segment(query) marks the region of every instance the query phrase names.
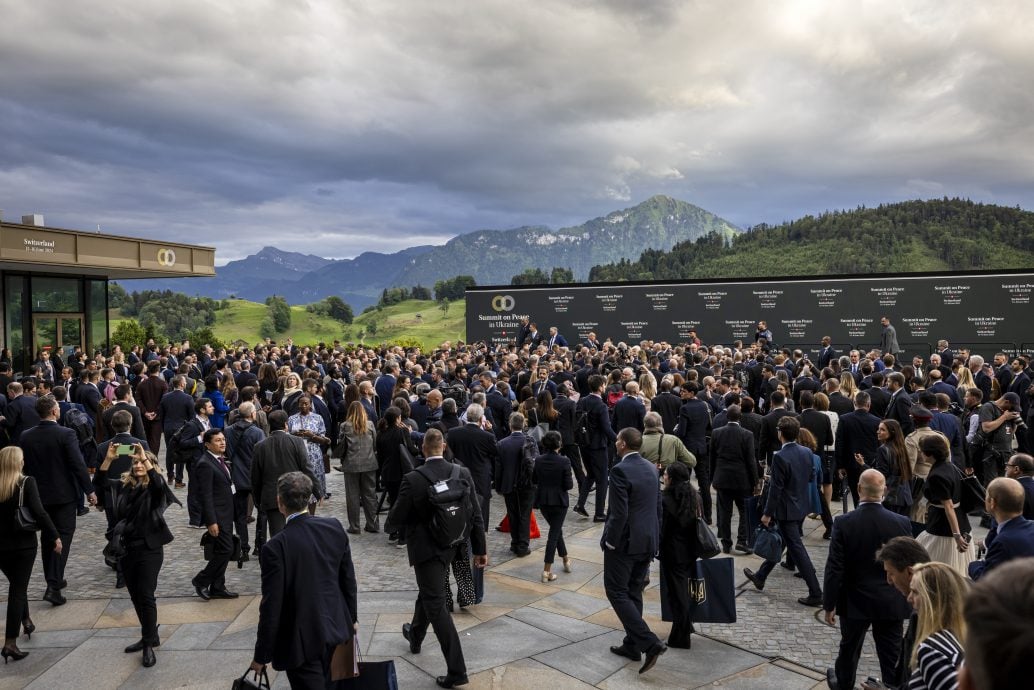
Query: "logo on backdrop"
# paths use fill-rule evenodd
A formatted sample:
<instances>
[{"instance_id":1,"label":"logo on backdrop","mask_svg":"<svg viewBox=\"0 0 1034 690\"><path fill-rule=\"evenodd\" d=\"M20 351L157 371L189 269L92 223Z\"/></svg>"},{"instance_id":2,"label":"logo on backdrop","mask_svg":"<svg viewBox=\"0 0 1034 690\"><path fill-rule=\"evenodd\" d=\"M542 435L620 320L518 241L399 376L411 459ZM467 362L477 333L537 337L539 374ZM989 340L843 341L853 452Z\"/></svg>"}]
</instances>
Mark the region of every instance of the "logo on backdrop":
<instances>
[{"instance_id":1,"label":"logo on backdrop","mask_svg":"<svg viewBox=\"0 0 1034 690\"><path fill-rule=\"evenodd\" d=\"M176 256L174 250L166 248L158 249L157 256L158 265L170 267L174 266L176 261Z\"/></svg>"},{"instance_id":2,"label":"logo on backdrop","mask_svg":"<svg viewBox=\"0 0 1034 690\"><path fill-rule=\"evenodd\" d=\"M492 298L491 305L492 309L497 312L509 312L513 310L515 306L515 299L509 295L497 295Z\"/></svg>"}]
</instances>

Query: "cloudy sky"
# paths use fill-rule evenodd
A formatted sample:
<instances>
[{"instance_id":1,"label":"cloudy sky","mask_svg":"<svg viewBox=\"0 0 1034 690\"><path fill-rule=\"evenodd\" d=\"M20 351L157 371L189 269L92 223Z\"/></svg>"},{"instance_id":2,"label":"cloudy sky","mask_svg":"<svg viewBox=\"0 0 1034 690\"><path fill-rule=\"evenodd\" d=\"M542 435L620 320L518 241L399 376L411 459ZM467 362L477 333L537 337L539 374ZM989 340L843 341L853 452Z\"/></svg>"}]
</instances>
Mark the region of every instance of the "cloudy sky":
<instances>
[{"instance_id":1,"label":"cloudy sky","mask_svg":"<svg viewBox=\"0 0 1034 690\"><path fill-rule=\"evenodd\" d=\"M346 258L367 250L391 251L483 228L575 224L663 193L697 204L741 226L778 222L829 209L947 195L1034 209L1034 4L1027 0L906 2L568 0L563 2L336 0L127 1L0 0L0 205L7 219L42 211L48 225L212 244L221 264L268 246Z\"/></svg>"}]
</instances>

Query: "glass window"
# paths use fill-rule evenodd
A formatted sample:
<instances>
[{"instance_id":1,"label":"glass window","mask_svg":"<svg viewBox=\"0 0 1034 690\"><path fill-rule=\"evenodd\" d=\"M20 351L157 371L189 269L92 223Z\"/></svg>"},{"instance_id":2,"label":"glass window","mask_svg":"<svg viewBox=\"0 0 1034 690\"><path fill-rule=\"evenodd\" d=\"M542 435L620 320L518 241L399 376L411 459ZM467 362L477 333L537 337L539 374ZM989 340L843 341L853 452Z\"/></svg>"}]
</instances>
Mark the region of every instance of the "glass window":
<instances>
[{"instance_id":1,"label":"glass window","mask_svg":"<svg viewBox=\"0 0 1034 690\"><path fill-rule=\"evenodd\" d=\"M81 279L76 278L33 277L31 279L32 312L82 312Z\"/></svg>"},{"instance_id":2,"label":"glass window","mask_svg":"<svg viewBox=\"0 0 1034 690\"><path fill-rule=\"evenodd\" d=\"M15 372L25 371L27 363L25 352L23 312L25 293L25 280L23 276L13 275L15 276L5 276L5 327L6 341L5 345L12 353L12 367Z\"/></svg>"},{"instance_id":3,"label":"glass window","mask_svg":"<svg viewBox=\"0 0 1034 690\"><path fill-rule=\"evenodd\" d=\"M86 317L88 330L87 339L87 352L92 355L95 350L107 351L108 343L107 280L88 280L87 284L88 296Z\"/></svg>"}]
</instances>

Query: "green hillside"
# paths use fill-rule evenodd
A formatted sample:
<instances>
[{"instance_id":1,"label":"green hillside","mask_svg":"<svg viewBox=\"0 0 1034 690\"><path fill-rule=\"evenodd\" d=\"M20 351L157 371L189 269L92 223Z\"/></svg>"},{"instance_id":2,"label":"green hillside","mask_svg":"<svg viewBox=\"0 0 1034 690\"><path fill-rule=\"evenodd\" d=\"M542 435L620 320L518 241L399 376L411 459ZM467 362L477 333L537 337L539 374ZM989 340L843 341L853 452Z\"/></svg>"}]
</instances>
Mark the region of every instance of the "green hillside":
<instances>
[{"instance_id":1,"label":"green hillside","mask_svg":"<svg viewBox=\"0 0 1034 690\"><path fill-rule=\"evenodd\" d=\"M1026 268L1034 265L1034 212L956 199L927 201L913 201L810 216L776 226L760 225L730 239L716 234L676 245L671 251L646 251L636 260L595 266L590 273L590 281L691 279L696 278L750 278L829 274L906 273L910 272Z\"/></svg>"}]
</instances>

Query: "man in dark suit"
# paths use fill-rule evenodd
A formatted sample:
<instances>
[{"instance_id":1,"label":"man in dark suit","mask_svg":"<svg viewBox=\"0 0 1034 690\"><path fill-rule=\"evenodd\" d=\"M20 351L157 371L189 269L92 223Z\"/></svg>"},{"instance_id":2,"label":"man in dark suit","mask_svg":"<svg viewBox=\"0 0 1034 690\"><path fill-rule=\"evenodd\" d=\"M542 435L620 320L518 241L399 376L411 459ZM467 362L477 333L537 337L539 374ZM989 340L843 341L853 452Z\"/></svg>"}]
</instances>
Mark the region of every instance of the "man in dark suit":
<instances>
[{"instance_id":1,"label":"man in dark suit","mask_svg":"<svg viewBox=\"0 0 1034 690\"><path fill-rule=\"evenodd\" d=\"M235 517L235 530L241 542L241 562L249 560L250 543L248 526L252 493L251 472L253 464L254 448L266 438L264 432L255 424L256 410L254 403L246 402L240 404L238 417L234 423L225 428L227 443L226 453L231 469L231 479L236 490L233 497ZM256 534L265 534L265 517L260 508L256 526Z\"/></svg>"},{"instance_id":2,"label":"man in dark suit","mask_svg":"<svg viewBox=\"0 0 1034 690\"><path fill-rule=\"evenodd\" d=\"M136 386L135 398L140 408L144 423L147 439L153 451L157 453L159 449L164 426L164 422L159 417L159 410L162 399L168 391L168 385L160 371L160 364L158 360L148 361L146 377Z\"/></svg>"},{"instance_id":3,"label":"man in dark suit","mask_svg":"<svg viewBox=\"0 0 1034 690\"><path fill-rule=\"evenodd\" d=\"M796 414L785 409L785 397L783 393L777 390L772 393L770 399L770 412L763 417L763 424L761 430L761 441L757 450L758 460L770 465L772 456L781 446L778 433L778 422L785 417L797 418Z\"/></svg>"},{"instance_id":4,"label":"man in dark suit","mask_svg":"<svg viewBox=\"0 0 1034 690\"><path fill-rule=\"evenodd\" d=\"M163 395L159 403L158 418L164 434L167 450L166 454L167 476L170 481L175 481L176 488L184 487L183 480L184 461L177 459L177 455L172 447L172 438L186 422L193 418L195 401L193 397L184 391L186 383L186 377L177 374L171 381L172 389Z\"/></svg>"},{"instance_id":5,"label":"man in dark suit","mask_svg":"<svg viewBox=\"0 0 1034 690\"><path fill-rule=\"evenodd\" d=\"M1029 520L1034 520L1034 458L1024 453L1016 453L1009 458L1005 465L1005 476L1017 480L1024 489L1025 497L1023 512L1023 516Z\"/></svg>"},{"instance_id":6,"label":"man in dark suit","mask_svg":"<svg viewBox=\"0 0 1034 690\"><path fill-rule=\"evenodd\" d=\"M820 370L830 366L831 362L837 358L838 354L832 346L830 336L824 336L821 341L821 346L819 351L817 364Z\"/></svg>"},{"instance_id":7,"label":"man in dark suit","mask_svg":"<svg viewBox=\"0 0 1034 690\"><path fill-rule=\"evenodd\" d=\"M866 390L870 397L870 405L869 409L870 413L882 419L885 415L890 405L891 395L884 386L886 380L883 373L877 372L871 376L872 386Z\"/></svg>"},{"instance_id":8,"label":"man in dark suit","mask_svg":"<svg viewBox=\"0 0 1034 690\"><path fill-rule=\"evenodd\" d=\"M531 328L529 319L525 317L521 319L518 328L515 341L518 349L520 349L531 337Z\"/></svg>"},{"instance_id":9,"label":"man in dark suit","mask_svg":"<svg viewBox=\"0 0 1034 690\"><path fill-rule=\"evenodd\" d=\"M731 405L727 410L727 424L715 430L710 446L710 464L713 469L713 484L718 496L718 535L722 543L724 553L730 553L732 545L731 534L732 509L734 504L739 514L739 521L735 549L743 553L752 553L747 544L748 538L745 499L754 492L759 476L754 445L754 435L740 425L741 409L739 405Z\"/></svg>"},{"instance_id":10,"label":"man in dark suit","mask_svg":"<svg viewBox=\"0 0 1034 690\"><path fill-rule=\"evenodd\" d=\"M827 669L827 678L830 688L854 688L857 667L866 633L871 628L884 681L896 686L895 677L904 620L909 617L910 611L906 601L888 581L884 568L875 559L875 554L886 542L895 537L911 537L911 524L907 517L895 514L882 506L887 481L879 471L870 469L861 474L858 489L862 501L857 510L838 517L834 522L828 558L825 569L823 606L828 625L836 624L836 615L840 616L841 642L834 669Z\"/></svg>"},{"instance_id":11,"label":"man in dark suit","mask_svg":"<svg viewBox=\"0 0 1034 690\"><path fill-rule=\"evenodd\" d=\"M525 420L522 414L515 412L510 417L511 434L498 442L493 478L495 491L504 497L509 521L511 543L510 550L520 558L529 555L530 529L530 520L535 492L531 482L531 475L533 468L533 459L538 453L537 445L531 437L524 433Z\"/></svg>"},{"instance_id":12,"label":"man in dark suit","mask_svg":"<svg viewBox=\"0 0 1034 690\"><path fill-rule=\"evenodd\" d=\"M505 382L500 382L486 392L486 406L492 411L493 426L492 430L498 442L509 434L509 418L514 409L509 399L509 385Z\"/></svg>"},{"instance_id":13,"label":"man in dark suit","mask_svg":"<svg viewBox=\"0 0 1034 690\"><path fill-rule=\"evenodd\" d=\"M200 501L202 526L206 526L208 537L214 541L211 560L191 581L199 597L206 601L212 598L235 598L239 595L226 589L225 574L233 550L234 505L233 501L234 487L232 483L230 469L225 459L226 441L222 429L211 428L203 434L204 451L196 463L191 483L198 483L197 494Z\"/></svg>"},{"instance_id":14,"label":"man in dark suit","mask_svg":"<svg viewBox=\"0 0 1034 690\"><path fill-rule=\"evenodd\" d=\"M985 509L994 519L994 524L985 541L987 552L984 559L971 562L968 570L970 579L977 580L995 568L1010 560L1034 556L1034 522L1023 517L1025 494L1024 487L1017 481L1004 476L991 481L987 487L985 499Z\"/></svg>"},{"instance_id":15,"label":"man in dark suit","mask_svg":"<svg viewBox=\"0 0 1034 690\"><path fill-rule=\"evenodd\" d=\"M585 411L588 428L588 442L580 448L585 464L586 478L580 487L577 505L573 510L584 517L588 517L585 506L591 486L595 484L596 492L594 522L605 522L605 507L608 483L608 446L617 439L610 422L610 415L602 396L607 380L601 375L591 375L588 382L591 393L578 400L577 411Z\"/></svg>"},{"instance_id":16,"label":"man in dark suit","mask_svg":"<svg viewBox=\"0 0 1034 690\"><path fill-rule=\"evenodd\" d=\"M698 461L694 468L701 497L702 516L707 524L712 524L712 502L710 493L711 479L708 452L708 440L712 427L710 405L697 397L701 387L695 382L690 381L682 386L682 390L684 401L679 413L679 420L675 432L686 448Z\"/></svg>"},{"instance_id":17,"label":"man in dark suit","mask_svg":"<svg viewBox=\"0 0 1034 690\"><path fill-rule=\"evenodd\" d=\"M101 394L97 385L99 378L99 372L87 369L83 369L79 376L79 385L76 387L73 401L82 404L92 419L96 420L101 410L100 408Z\"/></svg>"},{"instance_id":18,"label":"man in dark suit","mask_svg":"<svg viewBox=\"0 0 1034 690\"><path fill-rule=\"evenodd\" d=\"M36 410L37 397L24 394L22 384L18 382L10 382L7 387L8 401L0 419L0 423L6 428L12 444L19 445L20 437L25 431L38 425L41 420Z\"/></svg>"},{"instance_id":19,"label":"man in dark suit","mask_svg":"<svg viewBox=\"0 0 1034 690\"><path fill-rule=\"evenodd\" d=\"M115 413L119 411L125 411L131 415L131 427L130 432L134 438L145 439L145 434L143 420L139 408L132 401L132 387L125 383L117 386L114 393L115 403L102 412L102 419L105 431L104 438L111 438L115 433L111 421Z\"/></svg>"},{"instance_id":20,"label":"man in dark suit","mask_svg":"<svg viewBox=\"0 0 1034 690\"><path fill-rule=\"evenodd\" d=\"M809 595L798 599L799 603L808 606L819 606L822 602L822 592L812 563L802 540L802 522L810 510L809 485L813 470L812 454L810 450L796 443L800 425L797 419L787 416L780 420L777 429L782 447L773 457L771 473L771 489L761 522L768 526L774 519L777 523L786 545L788 556L796 566L808 586ZM766 560L756 574L749 569L744 569L744 573L759 591L763 589L765 582L775 563Z\"/></svg>"},{"instance_id":21,"label":"man in dark suit","mask_svg":"<svg viewBox=\"0 0 1034 690\"><path fill-rule=\"evenodd\" d=\"M602 346L596 335L594 332L590 332L587 337L583 342L584 346L590 349L600 350Z\"/></svg>"},{"instance_id":22,"label":"man in dark suit","mask_svg":"<svg viewBox=\"0 0 1034 690\"><path fill-rule=\"evenodd\" d=\"M280 513L276 501L276 482L280 476L289 472L301 472L310 478L313 486L320 487L309 467L305 442L302 438L290 434L286 431L288 415L280 409L269 414L270 436L255 444L252 452L251 479L253 501L258 510L266 514L266 522L271 537L282 531L285 526L284 516ZM256 534L255 545L259 551L266 541L265 534L260 531Z\"/></svg>"},{"instance_id":23,"label":"man in dark suit","mask_svg":"<svg viewBox=\"0 0 1034 690\"><path fill-rule=\"evenodd\" d=\"M876 457L879 445L877 435L880 419L869 413L869 393L862 391L855 395L855 411L841 416L837 427L833 468L839 478L847 477L855 505L859 505L859 497L857 493L857 481L860 476L862 467L855 461L855 454L861 453L866 464L871 464Z\"/></svg>"},{"instance_id":24,"label":"man in dark suit","mask_svg":"<svg viewBox=\"0 0 1034 690\"><path fill-rule=\"evenodd\" d=\"M24 454L24 473L36 480L42 505L51 518L63 545L62 553L58 554L49 549L41 549L43 569L47 584L43 599L57 607L67 602L61 591L66 585L64 572L76 526L76 504L80 495L84 492L90 505L96 505L97 498L83 459L75 432L58 425L59 406L52 397L46 396L37 400L35 411L40 420L39 424L23 433L19 442Z\"/></svg>"},{"instance_id":25,"label":"man in dark suit","mask_svg":"<svg viewBox=\"0 0 1034 690\"><path fill-rule=\"evenodd\" d=\"M624 428L634 428L641 432L644 430L644 420L646 413L645 406L638 396L640 388L636 382L630 381L625 386L626 395L621 398L616 404L613 411L613 428L620 430Z\"/></svg>"},{"instance_id":26,"label":"man in dark suit","mask_svg":"<svg viewBox=\"0 0 1034 690\"><path fill-rule=\"evenodd\" d=\"M563 335L560 335L556 326L552 326L549 330L549 336L545 343L551 351L554 346L565 348L569 345Z\"/></svg>"},{"instance_id":27,"label":"man in dark suit","mask_svg":"<svg viewBox=\"0 0 1034 690\"><path fill-rule=\"evenodd\" d=\"M887 378L889 391L891 395L889 405L884 418L897 421L901 426L903 434L906 436L916 429L910 412L913 405L913 401L904 388L905 381L904 376L899 372L892 372Z\"/></svg>"},{"instance_id":28,"label":"man in dark suit","mask_svg":"<svg viewBox=\"0 0 1034 690\"><path fill-rule=\"evenodd\" d=\"M647 654L640 673L648 671L668 648L649 628L642 617L642 593L649 575L649 567L660 546L660 523L662 508L656 467L640 455L642 436L638 430L626 428L617 435L616 448L620 460L611 471L610 506L600 543L604 554L604 585L608 600L623 626L625 637L622 644L610 648L613 653L639 662L642 653Z\"/></svg>"},{"instance_id":29,"label":"man in dark suit","mask_svg":"<svg viewBox=\"0 0 1034 690\"><path fill-rule=\"evenodd\" d=\"M447 443L454 456L454 461L468 469L471 475L479 501L483 524L490 525L489 514L492 491L493 469L498 459L498 452L496 440L493 434L481 428L484 410L480 404L472 403L466 410L466 424L448 431ZM474 572L475 604L482 602L484 592L484 570L478 569Z\"/></svg>"},{"instance_id":30,"label":"man in dark suit","mask_svg":"<svg viewBox=\"0 0 1034 690\"><path fill-rule=\"evenodd\" d=\"M570 398L573 384L567 383L558 384L558 394L554 401L554 408L557 412L556 429L561 435L562 441L561 454L570 459L577 487L585 480L585 472L582 465L581 454L575 439L576 402Z\"/></svg>"},{"instance_id":31,"label":"man in dark suit","mask_svg":"<svg viewBox=\"0 0 1034 690\"><path fill-rule=\"evenodd\" d=\"M198 490L198 483L193 481L198 462L205 451L203 439L205 432L211 428L209 418L215 411L210 399L202 397L194 402L195 415L182 426L175 436L174 442L167 452L174 452L178 463L184 463L189 478L187 507L189 524L200 529L204 527L201 518L201 505Z\"/></svg>"},{"instance_id":32,"label":"man in dark suit","mask_svg":"<svg viewBox=\"0 0 1034 690\"><path fill-rule=\"evenodd\" d=\"M446 462L443 456L444 440L438 429L431 429L424 435L423 452L427 462L420 468L409 473L403 478L396 501L391 509L384 528L390 532L404 526L407 532L407 546L410 565L413 566L419 592L412 622L403 625L403 633L413 654L419 653L429 625L433 628L447 663L447 675L437 677L436 682L441 687L449 688L467 683L467 672L458 634L446 606L448 569L456 554L456 546L441 546L432 535L430 525L434 509L427 494L432 485L449 480L456 467L459 481L465 481L470 488L465 497L470 518L469 537L476 567L484 568L488 562L484 530L470 472L466 468Z\"/></svg>"},{"instance_id":33,"label":"man in dark suit","mask_svg":"<svg viewBox=\"0 0 1034 690\"><path fill-rule=\"evenodd\" d=\"M383 411L387 409L391 404L392 396L396 385L399 368L397 363L390 362L384 365L382 374L375 381L374 388L379 401L379 409Z\"/></svg>"},{"instance_id":34,"label":"man in dark suit","mask_svg":"<svg viewBox=\"0 0 1034 690\"><path fill-rule=\"evenodd\" d=\"M679 413L682 405L682 401L680 397L671 392L672 388L672 382L662 379L659 385L659 393L655 396L651 402L651 410L659 413L663 421L663 426L665 434L670 434L674 433L677 426Z\"/></svg>"},{"instance_id":35,"label":"man in dark suit","mask_svg":"<svg viewBox=\"0 0 1034 690\"><path fill-rule=\"evenodd\" d=\"M277 506L287 525L286 529L271 539L261 550L262 596L252 671L260 672L267 663L272 663L275 669L285 671L292 687L321 688L330 686L330 662L337 645L349 642L358 630L357 613L357 584L348 537L338 519L311 516L307 509L314 485L309 477L299 472L291 472L280 477L277 483Z\"/></svg>"}]
</instances>

